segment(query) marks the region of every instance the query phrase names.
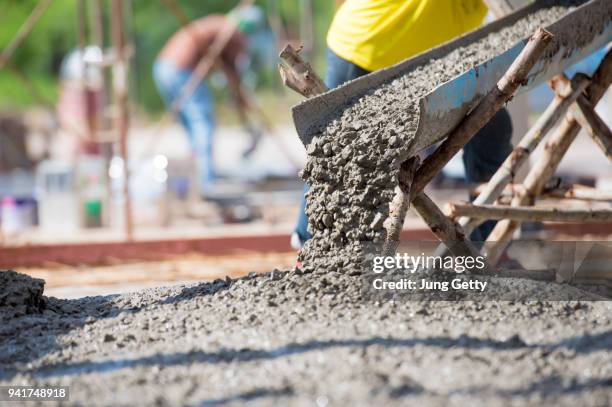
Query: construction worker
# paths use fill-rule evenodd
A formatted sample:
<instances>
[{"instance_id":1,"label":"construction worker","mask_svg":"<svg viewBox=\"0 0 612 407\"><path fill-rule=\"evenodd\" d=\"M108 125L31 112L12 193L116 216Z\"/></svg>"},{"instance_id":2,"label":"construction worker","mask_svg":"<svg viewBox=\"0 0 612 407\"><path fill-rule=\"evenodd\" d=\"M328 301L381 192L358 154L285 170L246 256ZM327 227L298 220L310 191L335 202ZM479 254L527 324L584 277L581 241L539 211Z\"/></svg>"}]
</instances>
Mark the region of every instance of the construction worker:
<instances>
[{"instance_id":1,"label":"construction worker","mask_svg":"<svg viewBox=\"0 0 612 407\"><path fill-rule=\"evenodd\" d=\"M376 70L388 67L454 38L481 25L488 9L481 0L346 0L336 12L327 36L327 69L325 81L328 88L334 88L348 81ZM503 109L463 148L463 159L467 181L475 183L487 182L512 150L511 142L512 126L508 111ZM299 247L312 236L307 229L306 202L303 196L297 225L291 240L292 246ZM476 241L485 240L495 223L486 222L473 232L470 238Z\"/></svg>"},{"instance_id":2,"label":"construction worker","mask_svg":"<svg viewBox=\"0 0 612 407\"><path fill-rule=\"evenodd\" d=\"M159 54L154 64L153 73L155 83L167 106L171 107L180 95L202 58L206 58L215 40L227 33L229 19L233 19L236 29L232 34L215 62L215 66L223 71L236 102L239 114L243 115L248 103L241 86L239 65L241 57L246 56L248 40L247 35L260 29L266 23L262 11L253 5L239 8L228 15L214 14L195 20L178 31L169 39ZM213 134L215 125L213 96L205 79L194 88L182 102L177 112L180 120L188 135L198 167L199 191L205 198L213 193L216 178L213 160Z\"/></svg>"}]
</instances>

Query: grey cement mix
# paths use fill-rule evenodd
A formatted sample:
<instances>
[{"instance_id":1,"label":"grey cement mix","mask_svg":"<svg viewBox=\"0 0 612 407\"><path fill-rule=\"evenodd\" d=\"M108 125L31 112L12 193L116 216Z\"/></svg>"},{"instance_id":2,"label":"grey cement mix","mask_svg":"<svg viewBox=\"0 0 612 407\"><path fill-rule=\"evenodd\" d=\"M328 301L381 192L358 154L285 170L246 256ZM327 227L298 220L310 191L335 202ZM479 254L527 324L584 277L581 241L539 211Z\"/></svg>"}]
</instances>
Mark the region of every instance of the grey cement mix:
<instances>
[{"instance_id":1,"label":"grey cement mix","mask_svg":"<svg viewBox=\"0 0 612 407\"><path fill-rule=\"evenodd\" d=\"M570 301L437 301L364 301L361 294L361 277L350 268L360 240L376 241L385 237L382 222L387 216L398 168L415 127L415 96L511 43L567 11L556 7L524 20L525 27L495 35L476 48L470 47L368 94L323 132L309 152L311 157L304 176L313 184L309 208L316 238L302 254L306 267L288 272L276 272L239 279L145 290L129 294L68 300L42 297L38 307L14 309L31 297L18 294L0 306L0 385L70 385L70 405L105 406L150 405L239 405L249 402L255 405L426 405L430 406L585 405L611 405L612 397L612 305L608 302ZM518 280L513 285L518 291L549 291L575 297L574 287L552 283ZM11 273L10 282L27 281ZM594 298L585 292L584 300Z\"/></svg>"},{"instance_id":2,"label":"grey cement mix","mask_svg":"<svg viewBox=\"0 0 612 407\"><path fill-rule=\"evenodd\" d=\"M389 205L398 184L397 176L400 164L408 158L417 128L419 115L419 99L439 85L506 50L535 31L554 22L582 1L559 1L561 5L545 8L527 16L511 26L490 34L482 40L455 50L443 58L434 60L373 90L345 109L339 117L323 128L308 147L308 160L301 177L312 187L307 195L307 213L309 217L309 230L314 236L305 246L300 255L303 267L319 272L342 270L354 270L361 262L363 242L382 242L386 236L385 222L389 215ZM588 44L594 33L577 30L573 40L581 44Z\"/></svg>"},{"instance_id":3,"label":"grey cement mix","mask_svg":"<svg viewBox=\"0 0 612 407\"><path fill-rule=\"evenodd\" d=\"M12 318L31 313L41 312L44 307L43 291L44 289L44 280L40 279L36 279L29 276L11 271L0 272L0 311L4 317Z\"/></svg>"},{"instance_id":4,"label":"grey cement mix","mask_svg":"<svg viewBox=\"0 0 612 407\"><path fill-rule=\"evenodd\" d=\"M47 298L44 312L11 317L0 312L0 385L70 386L70 405L103 406L154 405L178 406L241 405L248 401L257 405L356 405L499 406L516 405L603 406L612 403L612 305L608 302L508 302L428 302L362 302L358 279L345 273L309 274L275 271L264 275L192 285L150 289L123 295L65 300ZM524 280L522 289L566 291L567 286Z\"/></svg>"}]
</instances>

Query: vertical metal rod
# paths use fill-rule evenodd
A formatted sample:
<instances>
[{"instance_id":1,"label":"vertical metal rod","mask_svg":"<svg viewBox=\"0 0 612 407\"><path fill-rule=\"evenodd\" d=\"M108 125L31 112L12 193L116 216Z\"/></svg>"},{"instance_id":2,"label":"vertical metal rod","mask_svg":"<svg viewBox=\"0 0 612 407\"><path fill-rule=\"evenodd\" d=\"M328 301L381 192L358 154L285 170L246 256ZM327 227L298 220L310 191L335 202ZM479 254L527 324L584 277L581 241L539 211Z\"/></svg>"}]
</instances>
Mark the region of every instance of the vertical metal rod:
<instances>
[{"instance_id":1,"label":"vertical metal rod","mask_svg":"<svg viewBox=\"0 0 612 407\"><path fill-rule=\"evenodd\" d=\"M113 82L114 96L117 109L115 124L119 137L120 143L120 151L123 161L123 170L124 186L123 184L125 228L126 238L129 241L133 239L133 223L129 182L130 176L129 169L128 134L129 119L128 96L128 64L126 60L126 40L124 22L123 0L111 0L111 22L112 40L116 57L113 67Z\"/></svg>"},{"instance_id":2,"label":"vertical metal rod","mask_svg":"<svg viewBox=\"0 0 612 407\"><path fill-rule=\"evenodd\" d=\"M91 33L91 42L101 51L103 60L106 54L105 47L106 43L105 32L105 19L104 0L92 0L91 5L90 21ZM99 97L101 109L98 113L97 118L97 130L108 130L108 116L110 97L109 82L107 72L107 66L104 64L96 66L101 78L101 84ZM104 160L106 169L109 168L113 153L113 148L112 143L104 142L99 144ZM104 176L105 182L106 198L104 206L109 207L114 198L114 193L109 176ZM108 225L108 220L111 212L107 210L103 212L103 223Z\"/></svg>"},{"instance_id":3,"label":"vertical metal rod","mask_svg":"<svg viewBox=\"0 0 612 407\"><path fill-rule=\"evenodd\" d=\"M90 17L91 37L91 43L100 49L104 56L105 44L104 17L104 0L93 0ZM100 91L100 95L101 105L105 107L108 102L108 97L109 91L105 65L95 67L100 71L102 81ZM106 128L106 109L104 107L98 119L99 119L97 129Z\"/></svg>"},{"instance_id":4,"label":"vertical metal rod","mask_svg":"<svg viewBox=\"0 0 612 407\"><path fill-rule=\"evenodd\" d=\"M92 5L91 21L92 37L92 42L96 45L102 50L104 46L104 19L103 0L93 0Z\"/></svg>"},{"instance_id":5,"label":"vertical metal rod","mask_svg":"<svg viewBox=\"0 0 612 407\"><path fill-rule=\"evenodd\" d=\"M79 79L80 83L80 90L83 106L85 106L85 144L88 150L95 136L94 118L89 115L93 113L89 109L90 100L88 97L88 90L87 75L88 65L85 59L85 50L87 43L87 28L86 24L87 16L86 4L85 0L76 0L76 15L77 37L77 45L79 56L79 63L81 75Z\"/></svg>"},{"instance_id":6,"label":"vertical metal rod","mask_svg":"<svg viewBox=\"0 0 612 407\"><path fill-rule=\"evenodd\" d=\"M84 50L86 41L86 8L84 0L76 0L76 10L77 42L77 46L81 52Z\"/></svg>"}]
</instances>

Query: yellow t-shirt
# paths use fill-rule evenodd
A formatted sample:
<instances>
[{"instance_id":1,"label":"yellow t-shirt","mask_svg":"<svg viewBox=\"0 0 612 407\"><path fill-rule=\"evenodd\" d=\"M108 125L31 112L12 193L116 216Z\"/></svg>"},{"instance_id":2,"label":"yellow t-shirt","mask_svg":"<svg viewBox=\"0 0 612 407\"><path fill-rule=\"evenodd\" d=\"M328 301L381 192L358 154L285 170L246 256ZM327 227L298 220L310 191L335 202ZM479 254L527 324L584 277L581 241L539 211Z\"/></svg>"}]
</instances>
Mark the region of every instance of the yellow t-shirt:
<instances>
[{"instance_id":1,"label":"yellow t-shirt","mask_svg":"<svg viewBox=\"0 0 612 407\"><path fill-rule=\"evenodd\" d=\"M482 0L346 0L337 11L327 36L327 43L330 49L339 56L369 71L385 68L421 52L436 46L479 26L488 11Z\"/></svg>"}]
</instances>

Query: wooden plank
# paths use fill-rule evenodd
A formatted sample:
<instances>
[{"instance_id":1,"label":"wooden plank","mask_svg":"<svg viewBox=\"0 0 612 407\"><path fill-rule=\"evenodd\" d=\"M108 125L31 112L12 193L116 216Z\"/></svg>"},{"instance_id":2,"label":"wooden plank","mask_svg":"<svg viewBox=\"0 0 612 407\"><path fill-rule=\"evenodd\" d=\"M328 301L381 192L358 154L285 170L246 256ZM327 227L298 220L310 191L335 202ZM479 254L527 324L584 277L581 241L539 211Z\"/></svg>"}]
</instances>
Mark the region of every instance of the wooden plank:
<instances>
[{"instance_id":1,"label":"wooden plank","mask_svg":"<svg viewBox=\"0 0 612 407\"><path fill-rule=\"evenodd\" d=\"M525 206L482 205L453 203L449 205L451 217L463 216L467 216L475 218L496 220L509 219L523 221L544 221L567 222L593 222L612 221L612 209L582 209L548 208Z\"/></svg>"}]
</instances>

